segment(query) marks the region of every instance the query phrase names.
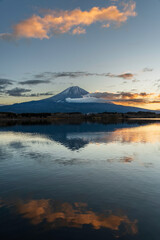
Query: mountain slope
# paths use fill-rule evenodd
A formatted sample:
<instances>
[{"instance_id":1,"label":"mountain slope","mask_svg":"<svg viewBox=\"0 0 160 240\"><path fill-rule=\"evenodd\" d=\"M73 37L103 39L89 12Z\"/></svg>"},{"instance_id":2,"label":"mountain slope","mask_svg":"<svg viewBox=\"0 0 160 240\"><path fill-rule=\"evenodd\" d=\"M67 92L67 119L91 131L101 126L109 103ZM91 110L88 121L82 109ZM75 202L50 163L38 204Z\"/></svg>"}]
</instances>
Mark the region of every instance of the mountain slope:
<instances>
[{"instance_id":1,"label":"mountain slope","mask_svg":"<svg viewBox=\"0 0 160 240\"><path fill-rule=\"evenodd\" d=\"M37 101L35 101L20 103L15 104L6 106L0 106L0 112L5 112L26 113L37 113L44 112L48 113L63 112L75 112L90 113L111 112L125 113L128 112L149 111L150 110L144 109L124 106L118 105L111 103L99 103L95 102L85 103L80 103L68 102L67 103L66 98L74 99L79 98L84 98L82 97L89 93L88 92L76 86L68 88L62 92L52 97L45 99Z\"/></svg>"},{"instance_id":2,"label":"mountain slope","mask_svg":"<svg viewBox=\"0 0 160 240\"><path fill-rule=\"evenodd\" d=\"M90 93L85 90L77 86L74 86L66 89L62 92L50 98L48 98L48 100L52 100L58 102L66 101L64 100L67 98L82 98L83 96L89 94L87 93Z\"/></svg>"}]
</instances>

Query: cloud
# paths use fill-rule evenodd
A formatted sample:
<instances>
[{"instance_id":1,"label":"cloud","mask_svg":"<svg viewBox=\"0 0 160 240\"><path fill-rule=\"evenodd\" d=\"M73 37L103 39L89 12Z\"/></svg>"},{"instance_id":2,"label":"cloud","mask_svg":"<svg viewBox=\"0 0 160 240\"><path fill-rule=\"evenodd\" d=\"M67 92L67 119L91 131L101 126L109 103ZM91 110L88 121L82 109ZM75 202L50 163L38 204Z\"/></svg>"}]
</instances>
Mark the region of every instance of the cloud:
<instances>
[{"instance_id":1,"label":"cloud","mask_svg":"<svg viewBox=\"0 0 160 240\"><path fill-rule=\"evenodd\" d=\"M102 24L102 26L108 24L113 24L120 25L128 20L129 17L135 17L137 14L135 10L137 4L131 0L128 4L124 4L122 10L119 10L117 6L113 5L104 8L96 7L91 8L89 11L83 11L79 8L69 11L70 10L63 11L65 10L54 11L56 10L49 10L44 12L43 16L34 15L29 18L18 23L13 26L13 33L0 33L0 39L6 40L10 40L23 38L27 38L48 39L57 34L66 34L64 33L80 34L85 33L84 27L87 27L93 24L98 22Z\"/></svg>"},{"instance_id":2,"label":"cloud","mask_svg":"<svg viewBox=\"0 0 160 240\"><path fill-rule=\"evenodd\" d=\"M31 224L36 225L45 223L50 228L60 228L64 227L73 228L81 228L85 225L91 225L93 229L97 230L102 228L106 228L115 231L120 234L120 228L123 223L124 230L123 234L138 234L137 224L137 220L131 221L127 216L123 214L119 215L114 214L110 211L109 213L101 213L95 212L87 208L87 203L76 202L72 204L65 202L64 203L56 202L50 199L42 199L40 200L31 200L27 202L20 201L17 205L17 210L23 218L30 220Z\"/></svg>"},{"instance_id":3,"label":"cloud","mask_svg":"<svg viewBox=\"0 0 160 240\"><path fill-rule=\"evenodd\" d=\"M20 88L16 87L17 88L14 88L10 90L5 91L5 95L6 94L10 96L23 97L38 97L45 96L49 96L53 95L53 92L37 93L27 94L25 93L31 92L31 89Z\"/></svg>"},{"instance_id":4,"label":"cloud","mask_svg":"<svg viewBox=\"0 0 160 240\"><path fill-rule=\"evenodd\" d=\"M91 102L100 103L104 103L109 102L125 105L127 105L142 104L153 103L153 100L149 99L155 94L151 93L141 92L141 93L123 92L112 93L108 92L93 92L95 93L90 93L86 95L81 98L77 99L73 98L66 98L66 101L70 103L93 103Z\"/></svg>"},{"instance_id":5,"label":"cloud","mask_svg":"<svg viewBox=\"0 0 160 240\"><path fill-rule=\"evenodd\" d=\"M135 99L139 97L145 98L143 97L149 97L153 95L153 93L149 93L149 94L144 92L140 93L124 92L111 93L109 92L96 92L94 93L90 93L91 98L92 97L101 98L108 100L119 100L120 98L120 100L124 99L122 100L127 99Z\"/></svg>"},{"instance_id":6,"label":"cloud","mask_svg":"<svg viewBox=\"0 0 160 240\"><path fill-rule=\"evenodd\" d=\"M147 67L143 69L143 72L152 72L153 70L153 68L149 68Z\"/></svg>"},{"instance_id":7,"label":"cloud","mask_svg":"<svg viewBox=\"0 0 160 240\"><path fill-rule=\"evenodd\" d=\"M113 78L121 78L127 80L133 79L135 75L135 74L127 72L120 74L106 73L102 75L107 76Z\"/></svg>"},{"instance_id":8,"label":"cloud","mask_svg":"<svg viewBox=\"0 0 160 240\"><path fill-rule=\"evenodd\" d=\"M123 78L123 79L126 79L129 80L132 79L134 77L134 74L131 73L123 73L123 74L117 75L117 77ZM116 75L115 76L116 76Z\"/></svg>"},{"instance_id":9,"label":"cloud","mask_svg":"<svg viewBox=\"0 0 160 240\"><path fill-rule=\"evenodd\" d=\"M160 102L160 96L158 96L153 93L149 93L143 92L139 93L127 92L118 92L114 93L108 92L96 92L92 93L89 93L89 95L90 97L95 99L96 101L96 97L98 99L104 100L117 104L126 105L130 105L134 106L148 104L154 103L158 103L159 100Z\"/></svg>"},{"instance_id":10,"label":"cloud","mask_svg":"<svg viewBox=\"0 0 160 240\"><path fill-rule=\"evenodd\" d=\"M6 93L7 94L10 96L16 96L20 97L23 96L21 97L26 96L22 94L28 92L32 91L29 89L19 88L17 87L10 90L7 90Z\"/></svg>"},{"instance_id":11,"label":"cloud","mask_svg":"<svg viewBox=\"0 0 160 240\"><path fill-rule=\"evenodd\" d=\"M110 24L108 22L107 24L103 24L102 27L105 28L109 28L110 26Z\"/></svg>"},{"instance_id":12,"label":"cloud","mask_svg":"<svg viewBox=\"0 0 160 240\"><path fill-rule=\"evenodd\" d=\"M0 33L0 39L3 40L10 41L15 39L14 34L8 33Z\"/></svg>"},{"instance_id":13,"label":"cloud","mask_svg":"<svg viewBox=\"0 0 160 240\"><path fill-rule=\"evenodd\" d=\"M50 83L50 81L48 80L25 80L27 81L23 81L19 82L19 84L24 85L34 85L43 84Z\"/></svg>"},{"instance_id":14,"label":"cloud","mask_svg":"<svg viewBox=\"0 0 160 240\"><path fill-rule=\"evenodd\" d=\"M99 103L103 103L107 101L104 99L99 98L99 99L94 97L86 96L82 97L84 98L66 98L66 101L70 103L92 103L94 102Z\"/></svg>"},{"instance_id":15,"label":"cloud","mask_svg":"<svg viewBox=\"0 0 160 240\"><path fill-rule=\"evenodd\" d=\"M93 76L100 77L106 77L117 78L121 78L127 80L128 80L132 79L135 75L132 73L115 74L111 73L93 73L85 71L79 71L71 72L73 71L65 72L61 71L63 72L44 72L37 74L36 74L32 77L45 80L45 79L52 80L50 79L65 78L71 78L88 77L95 77Z\"/></svg>"},{"instance_id":16,"label":"cloud","mask_svg":"<svg viewBox=\"0 0 160 240\"><path fill-rule=\"evenodd\" d=\"M81 71L80 71L77 71L73 72L45 72L38 74L34 75L35 78L46 79L50 79L65 78L76 78L81 77L96 76L107 76L107 74L90 73L89 72Z\"/></svg>"},{"instance_id":17,"label":"cloud","mask_svg":"<svg viewBox=\"0 0 160 240\"><path fill-rule=\"evenodd\" d=\"M103 93L102 94L102 96L105 98L109 98L107 97L114 99L114 98L118 99L116 98L127 99L134 99L138 97L149 97L153 95L155 93L149 93L143 92L139 93L123 92L111 93L105 92ZM97 92L92 94L95 94L93 95L99 96L101 95L101 93Z\"/></svg>"},{"instance_id":18,"label":"cloud","mask_svg":"<svg viewBox=\"0 0 160 240\"><path fill-rule=\"evenodd\" d=\"M134 99L138 97L140 97L144 98L149 97L155 94L153 93L148 93L144 92L138 93L124 92L120 92L118 93L120 98L125 99Z\"/></svg>"},{"instance_id":19,"label":"cloud","mask_svg":"<svg viewBox=\"0 0 160 240\"><path fill-rule=\"evenodd\" d=\"M109 102L111 103L118 104L126 106L135 106L139 105L141 108L143 105L150 104L160 103L160 95L156 95L155 93L149 93L143 92L139 93L129 92L118 92L114 93L110 92L94 92L86 95L81 98L77 99L73 98L66 98L66 101L70 103L105 103Z\"/></svg>"},{"instance_id":20,"label":"cloud","mask_svg":"<svg viewBox=\"0 0 160 240\"><path fill-rule=\"evenodd\" d=\"M4 90L9 86L13 84L14 81L9 79L1 78L0 79L0 95L3 95L4 94Z\"/></svg>"},{"instance_id":21,"label":"cloud","mask_svg":"<svg viewBox=\"0 0 160 240\"><path fill-rule=\"evenodd\" d=\"M52 76L55 78L67 77L72 78L82 77L93 76L98 75L95 73L81 72L77 72L79 71L75 72L62 72L52 73Z\"/></svg>"},{"instance_id":22,"label":"cloud","mask_svg":"<svg viewBox=\"0 0 160 240\"><path fill-rule=\"evenodd\" d=\"M136 82L140 82L140 80L136 79L134 79L131 81L135 83Z\"/></svg>"},{"instance_id":23,"label":"cloud","mask_svg":"<svg viewBox=\"0 0 160 240\"><path fill-rule=\"evenodd\" d=\"M105 73L101 75L113 78L121 78L127 80L134 79L132 78L136 75L135 74L126 72L121 74L106 73Z\"/></svg>"},{"instance_id":24,"label":"cloud","mask_svg":"<svg viewBox=\"0 0 160 240\"><path fill-rule=\"evenodd\" d=\"M13 80L2 78L0 78L0 87L3 88L7 87L8 85L12 85L13 84Z\"/></svg>"},{"instance_id":25,"label":"cloud","mask_svg":"<svg viewBox=\"0 0 160 240\"><path fill-rule=\"evenodd\" d=\"M72 204L65 202L54 201L53 199L32 199L25 201L21 200L15 201L4 201L0 198L0 207L6 208L10 211L11 206L15 208L22 218L26 219L34 226L38 225L43 228L52 229L71 228L80 229L88 225L88 227L95 230L106 229L110 230L112 234L116 235L118 237L126 235L134 235L138 234L137 219L130 220L129 217L120 210L119 213L114 213L110 210L105 210L102 212L93 211L86 203L82 202L75 202Z\"/></svg>"},{"instance_id":26,"label":"cloud","mask_svg":"<svg viewBox=\"0 0 160 240\"><path fill-rule=\"evenodd\" d=\"M78 34L77 35L81 34L85 34L86 32L86 30L85 29L81 27L76 27L78 28L73 29L72 34L74 35Z\"/></svg>"},{"instance_id":27,"label":"cloud","mask_svg":"<svg viewBox=\"0 0 160 240\"><path fill-rule=\"evenodd\" d=\"M24 96L26 97L36 97L45 96L49 96L53 95L53 92L47 92L43 93L35 93L27 95Z\"/></svg>"}]
</instances>

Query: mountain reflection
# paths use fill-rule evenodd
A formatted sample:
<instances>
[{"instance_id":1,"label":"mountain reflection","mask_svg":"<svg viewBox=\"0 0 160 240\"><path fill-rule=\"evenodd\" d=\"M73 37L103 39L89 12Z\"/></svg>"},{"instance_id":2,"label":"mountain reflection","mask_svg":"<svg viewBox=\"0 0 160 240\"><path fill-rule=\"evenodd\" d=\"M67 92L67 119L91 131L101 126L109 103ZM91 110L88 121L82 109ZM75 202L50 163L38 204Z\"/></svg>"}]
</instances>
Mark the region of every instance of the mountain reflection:
<instances>
[{"instance_id":1,"label":"mountain reflection","mask_svg":"<svg viewBox=\"0 0 160 240\"><path fill-rule=\"evenodd\" d=\"M13 143L11 143L11 146L17 149L21 147L20 141L23 137L23 141L28 138L33 142L37 141L44 142L50 142L54 141L60 144L73 151L78 150L85 147L90 143L104 144L112 142L131 143L151 143L160 142L160 136L159 132L160 128L160 123L156 123L143 125L138 125L137 123L133 124L109 124L105 125L101 124L89 124L85 123L80 125L45 125L23 126L19 126L5 127L0 129L4 141L8 138L9 140L13 139ZM6 134L4 136L4 130ZM9 131L11 133L6 133ZM21 135L17 133L21 133Z\"/></svg>"},{"instance_id":2,"label":"mountain reflection","mask_svg":"<svg viewBox=\"0 0 160 240\"><path fill-rule=\"evenodd\" d=\"M51 200L52 199L41 199L39 200L30 200L26 202L18 201L15 205L16 211L21 217L29 220L31 224L35 225L42 224L47 225L47 227L54 229L65 227L72 228L81 228L85 225L92 226L93 229L98 230L101 228L105 228L119 232L122 225L125 230L125 234L138 234L137 224L137 220L132 221L125 215L119 215L114 214L110 211L102 213L95 212L89 209L86 203L80 203L76 202L72 204L65 202L63 203ZM9 204L5 204L8 209ZM1 205L0 207L5 206ZM11 205L13 206L13 202Z\"/></svg>"}]
</instances>

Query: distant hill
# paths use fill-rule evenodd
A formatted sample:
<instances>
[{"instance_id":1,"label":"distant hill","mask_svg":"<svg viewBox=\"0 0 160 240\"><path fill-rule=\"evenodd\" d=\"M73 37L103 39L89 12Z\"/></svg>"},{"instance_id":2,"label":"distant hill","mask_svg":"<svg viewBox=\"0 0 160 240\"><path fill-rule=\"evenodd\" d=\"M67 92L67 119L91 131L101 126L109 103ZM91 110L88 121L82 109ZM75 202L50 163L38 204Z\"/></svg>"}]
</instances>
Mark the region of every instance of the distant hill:
<instances>
[{"instance_id":1,"label":"distant hill","mask_svg":"<svg viewBox=\"0 0 160 240\"><path fill-rule=\"evenodd\" d=\"M112 112L124 113L129 112L148 111L150 110L140 108L118 105L111 103L101 102L97 102L93 100L91 101L93 102L84 102L83 100L85 95L89 94L87 91L77 86L73 86L73 87L68 88L62 92L52 97L41 100L19 103L11 105L0 106L0 112L5 112L26 113L39 113L44 112L49 113L64 112L72 112L91 113ZM68 99L72 100L73 101L68 101Z\"/></svg>"}]
</instances>

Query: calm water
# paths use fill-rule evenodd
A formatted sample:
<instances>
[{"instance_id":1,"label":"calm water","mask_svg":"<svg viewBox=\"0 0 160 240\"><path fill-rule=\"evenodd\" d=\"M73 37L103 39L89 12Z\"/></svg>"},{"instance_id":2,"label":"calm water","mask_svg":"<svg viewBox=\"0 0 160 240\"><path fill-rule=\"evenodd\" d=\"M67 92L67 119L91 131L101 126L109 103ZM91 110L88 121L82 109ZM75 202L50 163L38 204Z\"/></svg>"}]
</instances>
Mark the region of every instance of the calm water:
<instances>
[{"instance_id":1,"label":"calm water","mask_svg":"<svg viewBox=\"0 0 160 240\"><path fill-rule=\"evenodd\" d=\"M24 240L27 239L46 239L62 240L93 239L148 240L160 240L160 123L153 123L147 124L111 124L107 125L99 124L63 125L40 125L0 127L0 239Z\"/></svg>"}]
</instances>

